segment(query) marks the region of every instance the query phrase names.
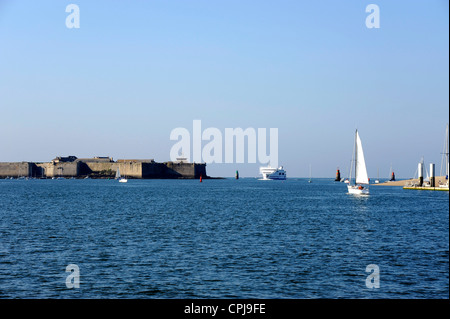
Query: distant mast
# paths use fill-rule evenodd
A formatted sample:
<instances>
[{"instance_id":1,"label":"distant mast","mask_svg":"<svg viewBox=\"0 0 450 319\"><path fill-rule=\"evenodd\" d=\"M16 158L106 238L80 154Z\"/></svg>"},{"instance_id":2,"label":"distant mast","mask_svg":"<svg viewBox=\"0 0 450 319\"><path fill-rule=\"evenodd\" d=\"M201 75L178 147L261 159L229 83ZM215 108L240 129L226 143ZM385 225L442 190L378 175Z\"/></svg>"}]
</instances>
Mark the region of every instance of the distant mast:
<instances>
[{"instance_id":1,"label":"distant mast","mask_svg":"<svg viewBox=\"0 0 450 319\"><path fill-rule=\"evenodd\" d=\"M441 170L440 175L443 176L445 175L445 179L448 180L449 170L450 170L449 165L449 125L447 124L446 128L446 132L444 148L442 155ZM445 172L442 171L446 170L445 171Z\"/></svg>"}]
</instances>

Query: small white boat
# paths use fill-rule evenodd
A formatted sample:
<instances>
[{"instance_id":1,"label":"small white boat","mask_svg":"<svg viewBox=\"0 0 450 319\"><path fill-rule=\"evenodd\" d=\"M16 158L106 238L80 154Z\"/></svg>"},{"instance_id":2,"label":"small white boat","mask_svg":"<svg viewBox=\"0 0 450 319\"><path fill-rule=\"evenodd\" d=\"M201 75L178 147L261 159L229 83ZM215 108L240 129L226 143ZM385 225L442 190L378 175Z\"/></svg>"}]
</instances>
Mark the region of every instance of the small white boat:
<instances>
[{"instance_id":1,"label":"small white boat","mask_svg":"<svg viewBox=\"0 0 450 319\"><path fill-rule=\"evenodd\" d=\"M117 180L121 183L126 183L128 180L124 177L122 177L120 173L120 169L118 168L116 172L116 173L115 179L119 179Z\"/></svg>"},{"instance_id":2,"label":"small white boat","mask_svg":"<svg viewBox=\"0 0 450 319\"><path fill-rule=\"evenodd\" d=\"M437 187L441 188L445 188L448 189L449 187L449 182L448 179L446 183L442 183L438 185L440 186Z\"/></svg>"},{"instance_id":3,"label":"small white boat","mask_svg":"<svg viewBox=\"0 0 450 319\"><path fill-rule=\"evenodd\" d=\"M379 184L380 183L379 178L379 168L377 168L377 179L375 180L375 184Z\"/></svg>"},{"instance_id":4,"label":"small white boat","mask_svg":"<svg viewBox=\"0 0 450 319\"><path fill-rule=\"evenodd\" d=\"M273 168L269 166L264 167L260 167L260 173L263 177L262 180L286 180L286 172L283 168L282 166L278 168Z\"/></svg>"},{"instance_id":5,"label":"small white boat","mask_svg":"<svg viewBox=\"0 0 450 319\"><path fill-rule=\"evenodd\" d=\"M353 160L354 164L355 172L355 184L351 184L352 177L351 179L353 164L350 170L349 185L347 185L348 189L348 193L352 194L361 195L369 195L369 180L367 172L361 140L358 132L356 129L355 136L355 140Z\"/></svg>"}]
</instances>

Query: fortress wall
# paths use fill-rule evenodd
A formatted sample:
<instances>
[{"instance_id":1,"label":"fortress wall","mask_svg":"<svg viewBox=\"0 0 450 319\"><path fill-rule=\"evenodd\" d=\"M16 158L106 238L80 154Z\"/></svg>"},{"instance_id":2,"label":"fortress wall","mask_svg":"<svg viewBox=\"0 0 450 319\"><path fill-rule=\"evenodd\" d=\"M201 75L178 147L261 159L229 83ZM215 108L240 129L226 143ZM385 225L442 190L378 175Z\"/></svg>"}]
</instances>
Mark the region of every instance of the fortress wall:
<instances>
[{"instance_id":1,"label":"fortress wall","mask_svg":"<svg viewBox=\"0 0 450 319\"><path fill-rule=\"evenodd\" d=\"M164 178L166 170L166 166L164 164L160 163L143 163L142 166L142 178Z\"/></svg>"},{"instance_id":2,"label":"fortress wall","mask_svg":"<svg viewBox=\"0 0 450 319\"><path fill-rule=\"evenodd\" d=\"M103 173L103 174L111 176L115 176L118 167L118 163L108 162L80 162L80 170L79 174L82 176L86 176L86 175Z\"/></svg>"},{"instance_id":3,"label":"fortress wall","mask_svg":"<svg viewBox=\"0 0 450 319\"><path fill-rule=\"evenodd\" d=\"M81 166L80 175L97 175L105 177L115 177L117 169L119 169L121 176L129 178L142 178L142 162L81 162Z\"/></svg>"},{"instance_id":4,"label":"fortress wall","mask_svg":"<svg viewBox=\"0 0 450 319\"><path fill-rule=\"evenodd\" d=\"M0 178L11 177L17 178L22 176L27 177L45 177L49 178L62 176L63 177L79 177L90 176L100 178L114 178L117 169L120 169L121 175L130 178L192 178L199 178L200 174L206 178L206 164L169 162L161 163L146 161L124 161L118 162L94 161L82 162L84 161L64 162L30 163L26 162L4 163L0 163Z\"/></svg>"},{"instance_id":5,"label":"fortress wall","mask_svg":"<svg viewBox=\"0 0 450 319\"><path fill-rule=\"evenodd\" d=\"M116 163L118 166L120 170L121 176L123 176L129 178L142 178L143 174L142 173L142 169L143 163L141 162L125 162L123 163Z\"/></svg>"},{"instance_id":6,"label":"fortress wall","mask_svg":"<svg viewBox=\"0 0 450 319\"><path fill-rule=\"evenodd\" d=\"M201 173L203 177L207 177L206 172L206 164L182 163L171 162L159 163L154 163L143 163L142 170L142 178L199 178Z\"/></svg>"},{"instance_id":7,"label":"fortress wall","mask_svg":"<svg viewBox=\"0 0 450 319\"><path fill-rule=\"evenodd\" d=\"M77 177L79 173L79 163L77 162L62 162L58 163L46 163L45 172L46 177Z\"/></svg>"},{"instance_id":8,"label":"fortress wall","mask_svg":"<svg viewBox=\"0 0 450 319\"><path fill-rule=\"evenodd\" d=\"M20 177L31 177L32 175L32 166L27 162L4 162L0 163L0 178L13 177L15 178Z\"/></svg>"},{"instance_id":9,"label":"fortress wall","mask_svg":"<svg viewBox=\"0 0 450 319\"><path fill-rule=\"evenodd\" d=\"M167 162L165 163L164 163L166 167L166 175L171 178L179 178L183 177L181 173L180 172L187 169L184 167L191 164L181 163ZM187 177L189 176L184 176Z\"/></svg>"},{"instance_id":10,"label":"fortress wall","mask_svg":"<svg viewBox=\"0 0 450 319\"><path fill-rule=\"evenodd\" d=\"M207 177L206 170L206 164L195 164L195 174L194 178L200 178L200 174L203 178Z\"/></svg>"},{"instance_id":11,"label":"fortress wall","mask_svg":"<svg viewBox=\"0 0 450 319\"><path fill-rule=\"evenodd\" d=\"M33 173L33 177L42 178L40 177L45 177L49 176L47 175L50 169L53 165L51 164L53 163L34 163Z\"/></svg>"},{"instance_id":12,"label":"fortress wall","mask_svg":"<svg viewBox=\"0 0 450 319\"><path fill-rule=\"evenodd\" d=\"M167 168L167 172L166 173L174 178L199 178L200 174L200 172L205 172L201 175L206 178L206 172L205 168L206 164L188 163L167 162L163 164L165 164Z\"/></svg>"}]
</instances>

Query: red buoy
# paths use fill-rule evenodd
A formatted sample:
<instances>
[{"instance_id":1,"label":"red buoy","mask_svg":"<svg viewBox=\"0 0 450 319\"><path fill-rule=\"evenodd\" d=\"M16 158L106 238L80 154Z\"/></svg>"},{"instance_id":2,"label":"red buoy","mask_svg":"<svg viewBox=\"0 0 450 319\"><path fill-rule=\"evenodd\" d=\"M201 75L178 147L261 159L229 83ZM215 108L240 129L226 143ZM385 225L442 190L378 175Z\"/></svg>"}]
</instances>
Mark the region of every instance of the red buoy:
<instances>
[{"instance_id":1,"label":"red buoy","mask_svg":"<svg viewBox=\"0 0 450 319\"><path fill-rule=\"evenodd\" d=\"M202 174L200 174L200 182L202 182Z\"/></svg>"}]
</instances>

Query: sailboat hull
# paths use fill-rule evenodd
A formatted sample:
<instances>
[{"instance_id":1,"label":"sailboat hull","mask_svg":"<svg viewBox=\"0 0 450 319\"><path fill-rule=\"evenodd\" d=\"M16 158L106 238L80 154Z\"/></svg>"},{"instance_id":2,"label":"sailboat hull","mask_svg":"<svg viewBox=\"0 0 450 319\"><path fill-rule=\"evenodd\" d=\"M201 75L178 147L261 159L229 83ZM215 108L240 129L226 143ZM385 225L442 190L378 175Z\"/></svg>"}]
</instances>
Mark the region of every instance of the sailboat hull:
<instances>
[{"instance_id":1,"label":"sailboat hull","mask_svg":"<svg viewBox=\"0 0 450 319\"><path fill-rule=\"evenodd\" d=\"M348 192L349 194L364 195L368 195L369 193L369 189L366 187L365 187L358 185L348 185Z\"/></svg>"}]
</instances>

